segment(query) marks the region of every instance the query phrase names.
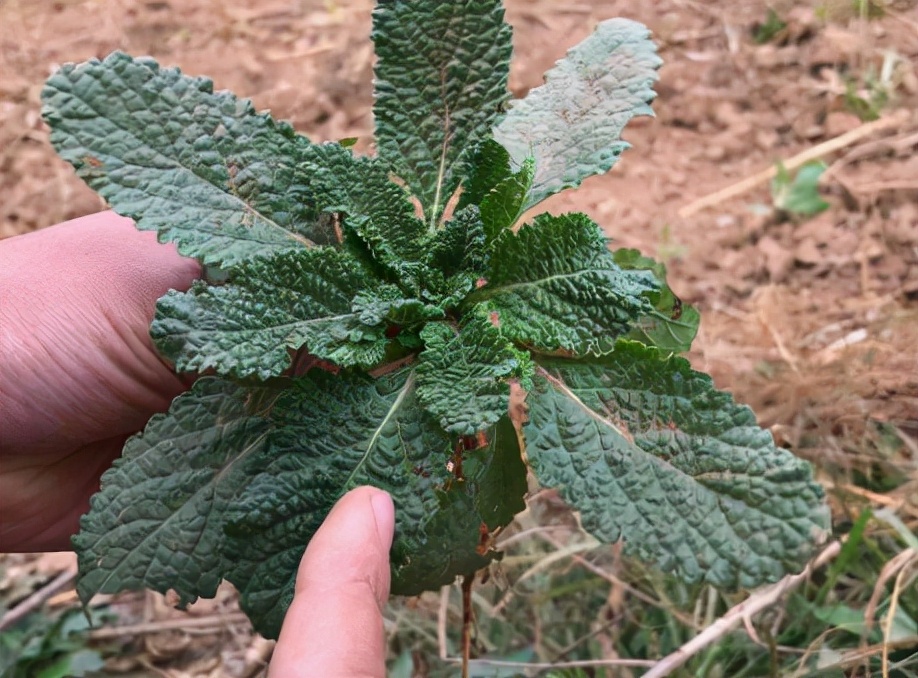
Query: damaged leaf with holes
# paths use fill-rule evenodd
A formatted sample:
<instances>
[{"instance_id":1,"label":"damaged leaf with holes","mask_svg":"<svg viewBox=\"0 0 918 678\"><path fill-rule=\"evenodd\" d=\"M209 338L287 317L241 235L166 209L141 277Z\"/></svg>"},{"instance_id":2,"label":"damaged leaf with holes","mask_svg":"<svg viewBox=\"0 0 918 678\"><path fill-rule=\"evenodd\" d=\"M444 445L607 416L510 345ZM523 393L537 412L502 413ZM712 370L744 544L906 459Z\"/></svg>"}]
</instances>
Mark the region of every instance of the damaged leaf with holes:
<instances>
[{"instance_id":1,"label":"damaged leaf with holes","mask_svg":"<svg viewBox=\"0 0 918 678\"><path fill-rule=\"evenodd\" d=\"M179 370L205 375L126 444L122 456L106 474L74 541L80 563L79 596L141 588L176 591L182 604L214 594L221 579L234 583L257 630L274 638L293 595L297 564L307 543L339 497L365 483L391 492L398 511L391 559L394 593L413 595L473 574L495 557L495 535L523 509L529 471L579 510L585 530L668 572L729 588L757 586L800 568L826 533L829 514L808 466L774 443L750 413L676 355L689 349L698 327L698 313L670 289L664 267L632 250L611 250L602 228L584 214L526 216L546 198L611 169L629 146L621 134L631 117L649 115L659 58L646 28L629 20L607 20L547 72L545 84L513 102L508 87L512 35L499 0L384 0L374 11L376 156L357 157L350 142L317 144L204 79L121 53L59 69L46 84L43 110L56 149L113 208L204 265L205 275L186 292L170 291L159 301L150 333L161 354ZM527 393L528 419L510 415L513 388Z\"/></svg>"}]
</instances>

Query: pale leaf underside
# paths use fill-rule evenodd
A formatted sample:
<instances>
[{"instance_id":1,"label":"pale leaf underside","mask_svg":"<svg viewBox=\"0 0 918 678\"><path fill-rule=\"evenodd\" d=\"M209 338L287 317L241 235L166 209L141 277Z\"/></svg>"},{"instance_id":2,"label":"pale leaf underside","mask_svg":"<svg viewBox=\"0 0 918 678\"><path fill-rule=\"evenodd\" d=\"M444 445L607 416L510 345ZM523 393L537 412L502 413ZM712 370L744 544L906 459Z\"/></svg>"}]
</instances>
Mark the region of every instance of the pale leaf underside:
<instances>
[{"instance_id":1,"label":"pale leaf underside","mask_svg":"<svg viewBox=\"0 0 918 678\"><path fill-rule=\"evenodd\" d=\"M609 171L628 144L620 138L627 121L638 115L654 115L649 104L656 95L652 89L661 61L645 26L629 20L614 19L600 23L594 34L572 49L546 76L546 84L529 92L524 99L514 102L506 116L495 128L494 137L510 154L513 164L519 169L529 156L535 158L535 179L524 210L564 189L578 186L585 178Z\"/></svg>"}]
</instances>

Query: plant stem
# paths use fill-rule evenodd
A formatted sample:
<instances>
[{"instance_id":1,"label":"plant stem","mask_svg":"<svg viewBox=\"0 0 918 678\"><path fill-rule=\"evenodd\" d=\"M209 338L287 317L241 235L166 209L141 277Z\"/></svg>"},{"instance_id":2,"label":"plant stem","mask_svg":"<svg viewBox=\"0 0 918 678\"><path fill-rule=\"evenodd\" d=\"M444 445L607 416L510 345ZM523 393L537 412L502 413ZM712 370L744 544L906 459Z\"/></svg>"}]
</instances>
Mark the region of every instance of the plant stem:
<instances>
[{"instance_id":1,"label":"plant stem","mask_svg":"<svg viewBox=\"0 0 918 678\"><path fill-rule=\"evenodd\" d=\"M469 667L471 644L472 608L472 588L474 581L474 574L472 575L463 577L461 588L462 594L462 606L463 612L461 641L462 657L462 678L469 678Z\"/></svg>"}]
</instances>

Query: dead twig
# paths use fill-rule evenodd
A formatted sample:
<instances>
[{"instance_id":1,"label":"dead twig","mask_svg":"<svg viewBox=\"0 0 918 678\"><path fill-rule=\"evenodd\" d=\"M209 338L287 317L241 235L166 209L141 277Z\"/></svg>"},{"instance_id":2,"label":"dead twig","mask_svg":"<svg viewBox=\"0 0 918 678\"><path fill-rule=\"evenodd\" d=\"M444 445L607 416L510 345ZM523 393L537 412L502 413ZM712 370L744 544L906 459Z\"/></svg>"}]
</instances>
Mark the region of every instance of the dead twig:
<instances>
[{"instance_id":1,"label":"dead twig","mask_svg":"<svg viewBox=\"0 0 918 678\"><path fill-rule=\"evenodd\" d=\"M11 627L37 609L46 601L71 586L77 575L76 569L62 571L58 576L26 598L13 608L7 611L0 620L0 632Z\"/></svg>"},{"instance_id":2,"label":"dead twig","mask_svg":"<svg viewBox=\"0 0 918 678\"><path fill-rule=\"evenodd\" d=\"M900 180L878 181L854 185L854 192L861 194L874 194L883 192L900 190L904 191L913 190L918 190L918 181L914 180L902 179Z\"/></svg>"},{"instance_id":3,"label":"dead twig","mask_svg":"<svg viewBox=\"0 0 918 678\"><path fill-rule=\"evenodd\" d=\"M872 502L893 508L899 510L905 503L905 499L892 497L867 490L851 484L838 484L833 486L841 491L850 494L862 497Z\"/></svg>"},{"instance_id":4,"label":"dead twig","mask_svg":"<svg viewBox=\"0 0 918 678\"><path fill-rule=\"evenodd\" d=\"M879 653L883 651L884 647L893 650L914 648L918 642L918 636L913 635L886 643L884 642L860 648L847 652L840 653L838 660L830 664L827 664L820 667L821 671L828 672L831 670L845 669L861 663L875 656ZM799 672L793 675L799 675Z\"/></svg>"},{"instance_id":5,"label":"dead twig","mask_svg":"<svg viewBox=\"0 0 918 678\"><path fill-rule=\"evenodd\" d=\"M440 591L440 598L438 610L437 638L438 642L439 658L442 660L446 660L448 656L447 635L448 614L449 608L449 601L451 585L444 585Z\"/></svg>"},{"instance_id":6,"label":"dead twig","mask_svg":"<svg viewBox=\"0 0 918 678\"><path fill-rule=\"evenodd\" d=\"M557 561L572 557L576 553L592 549L596 547L597 543L583 542L578 543L561 548L553 553L547 554L519 576L515 581L514 588L522 582L536 574L548 568ZM501 614L506 607L515 597L515 590L512 588L507 590L494 607L493 611L495 615ZM539 536L544 538L544 534Z\"/></svg>"},{"instance_id":7,"label":"dead twig","mask_svg":"<svg viewBox=\"0 0 918 678\"><path fill-rule=\"evenodd\" d=\"M893 631L899 598L901 594L905 576L910 567L918 563L918 552L912 551L912 557L908 563L900 571L896 579L890 601L883 632L884 643L881 658L881 668L883 678L889 678L889 643Z\"/></svg>"},{"instance_id":8,"label":"dead twig","mask_svg":"<svg viewBox=\"0 0 918 678\"><path fill-rule=\"evenodd\" d=\"M885 590L885 586L890 579L908 566L918 555L914 549L906 549L887 562L882 569L878 577L871 596L865 608L864 615L865 626L862 635L865 639L872 629L875 622L876 611L879 605L880 599Z\"/></svg>"},{"instance_id":9,"label":"dead twig","mask_svg":"<svg viewBox=\"0 0 918 678\"><path fill-rule=\"evenodd\" d=\"M782 338L772 322L765 318L761 309L758 314L760 323L771 337L781 357L792 369L795 374L800 375L800 370L796 359L788 350Z\"/></svg>"},{"instance_id":10,"label":"dead twig","mask_svg":"<svg viewBox=\"0 0 918 678\"><path fill-rule=\"evenodd\" d=\"M472 589L474 582L474 575L463 577L461 586L462 596L462 608L463 612L462 623L461 643L462 659L462 678L469 678L469 665L471 654L471 629L473 621L472 596Z\"/></svg>"},{"instance_id":11,"label":"dead twig","mask_svg":"<svg viewBox=\"0 0 918 678\"><path fill-rule=\"evenodd\" d=\"M834 175L840 168L860 161L869 160L880 157L897 156L907 154L914 146L918 145L918 133L908 133L898 137L888 137L864 143L854 147L837 161L825 172L824 177Z\"/></svg>"},{"instance_id":12,"label":"dead twig","mask_svg":"<svg viewBox=\"0 0 918 678\"><path fill-rule=\"evenodd\" d=\"M903 110L860 126L846 133L810 148L784 161L783 166L789 172L801 167L807 163L847 147L872 134L898 126L905 122L910 114ZM777 168L773 165L767 169L713 193L702 197L682 207L678 213L681 218L687 218L701 211L747 192L777 177Z\"/></svg>"},{"instance_id":13,"label":"dead twig","mask_svg":"<svg viewBox=\"0 0 918 678\"><path fill-rule=\"evenodd\" d=\"M811 572L821 567L836 557L841 551L841 541L834 541L799 574L787 576L774 584L753 593L746 600L732 608L698 635L658 662L642 678L664 678L700 651L733 630L749 618L776 603L781 597L801 584L810 576Z\"/></svg>"},{"instance_id":14,"label":"dead twig","mask_svg":"<svg viewBox=\"0 0 918 678\"><path fill-rule=\"evenodd\" d=\"M148 622L130 625L99 628L89 631L89 638L93 640L100 640L131 636L146 635L170 631L195 630L205 629L214 630L219 630L235 624L249 623L248 617L243 612L233 613L200 617L185 617Z\"/></svg>"}]
</instances>

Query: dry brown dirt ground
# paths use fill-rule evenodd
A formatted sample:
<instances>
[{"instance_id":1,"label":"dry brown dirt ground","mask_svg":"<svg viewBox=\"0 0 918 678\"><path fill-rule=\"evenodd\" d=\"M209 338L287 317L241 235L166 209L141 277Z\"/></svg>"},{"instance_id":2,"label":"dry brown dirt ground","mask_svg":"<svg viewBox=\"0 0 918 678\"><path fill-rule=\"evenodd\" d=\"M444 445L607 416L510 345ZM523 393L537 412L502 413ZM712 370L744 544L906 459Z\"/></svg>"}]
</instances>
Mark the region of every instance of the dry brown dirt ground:
<instances>
[{"instance_id":1,"label":"dry brown dirt ground","mask_svg":"<svg viewBox=\"0 0 918 678\"><path fill-rule=\"evenodd\" d=\"M625 133L634 146L609 175L590 180L577 192L552 200L549 210L574 209L589 212L621 246L636 247L667 262L675 291L702 310L703 323L691 361L751 407L782 443L817 463L826 484L846 483L852 469L873 467L881 436L894 436L897 453L918 464L918 32L918 11L913 0L886 1L880 18L859 17L851 0L650 0L507 0L507 18L514 28L515 58L510 85L518 97L541 82L542 73L605 17L626 16L645 22L653 31L663 57L656 119L637 119ZM0 0L0 237L8 237L104 208L101 202L53 152L39 114L42 81L61 63L103 56L115 49L151 56L252 99L315 140L358 137L360 151L372 149L370 0ZM125 665L171 666L180 675L243 675L262 661L268 649L237 627L236 633L200 641L193 629L149 636ZM697 209L694 202L812 149L829 165L820 188L832 207L812 220L776 214L768 181L750 181L747 190ZM3 587L17 579L38 585L63 567L60 557L7 559ZM171 614L158 598L126 606L141 624L169 618ZM787 27L763 45L753 38L771 9L787 20ZM854 114L857 107L874 107L881 120L869 127ZM217 600L199 614L232 609L232 600ZM834 148L820 155L821 144L840 138ZM914 482L903 489L918 504ZM65 591L56 601L64 604L73 597Z\"/></svg>"}]
</instances>

